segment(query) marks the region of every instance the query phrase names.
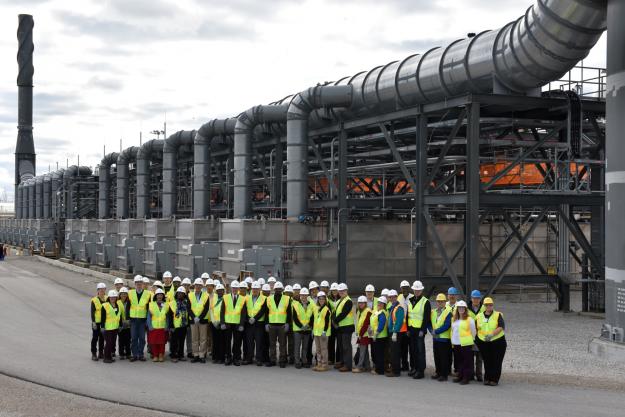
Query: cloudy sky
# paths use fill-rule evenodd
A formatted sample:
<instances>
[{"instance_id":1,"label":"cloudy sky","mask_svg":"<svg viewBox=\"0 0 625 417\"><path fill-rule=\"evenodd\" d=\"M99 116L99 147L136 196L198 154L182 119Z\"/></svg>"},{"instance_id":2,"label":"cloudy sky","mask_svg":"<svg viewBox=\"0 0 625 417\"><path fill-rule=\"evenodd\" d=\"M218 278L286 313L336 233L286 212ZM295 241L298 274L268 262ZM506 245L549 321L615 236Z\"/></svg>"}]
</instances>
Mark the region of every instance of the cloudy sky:
<instances>
[{"instance_id":1,"label":"cloudy sky","mask_svg":"<svg viewBox=\"0 0 625 417\"><path fill-rule=\"evenodd\" d=\"M254 105L270 102L319 82L333 80L446 43L467 33L497 28L521 15L533 1L526 0L269 0L0 0L0 190L12 195L17 112L16 61L17 13L33 13L35 21L34 132L38 174L68 163L75 164L79 155L81 164L94 167L102 157L104 144L107 152L119 150L121 138L124 147L138 145L141 131L144 140L154 137L150 132L161 128L166 119L168 134L183 129L194 129L212 118L231 116ZM605 42L603 38L586 61L587 65L605 66Z\"/></svg>"}]
</instances>

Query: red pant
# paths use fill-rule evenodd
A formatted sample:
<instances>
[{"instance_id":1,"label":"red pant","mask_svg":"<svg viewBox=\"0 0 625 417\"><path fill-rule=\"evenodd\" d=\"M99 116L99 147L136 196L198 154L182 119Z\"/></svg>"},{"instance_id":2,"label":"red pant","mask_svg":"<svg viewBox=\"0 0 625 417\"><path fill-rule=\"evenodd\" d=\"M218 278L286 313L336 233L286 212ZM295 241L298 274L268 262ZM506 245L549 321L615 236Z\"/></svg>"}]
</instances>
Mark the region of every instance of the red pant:
<instances>
[{"instance_id":1,"label":"red pant","mask_svg":"<svg viewBox=\"0 0 625 417\"><path fill-rule=\"evenodd\" d=\"M165 351L165 344L150 344L151 352L152 357L156 357L160 355L164 355Z\"/></svg>"}]
</instances>

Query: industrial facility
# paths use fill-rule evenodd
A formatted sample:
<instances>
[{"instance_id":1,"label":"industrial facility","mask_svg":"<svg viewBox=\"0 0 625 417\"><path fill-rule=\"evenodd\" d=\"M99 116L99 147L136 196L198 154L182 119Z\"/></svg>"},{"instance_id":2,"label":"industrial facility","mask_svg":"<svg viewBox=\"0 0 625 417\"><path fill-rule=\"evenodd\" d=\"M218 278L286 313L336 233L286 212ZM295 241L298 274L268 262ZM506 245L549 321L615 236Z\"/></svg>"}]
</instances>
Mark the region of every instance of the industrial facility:
<instances>
[{"instance_id":1,"label":"industrial facility","mask_svg":"<svg viewBox=\"0 0 625 417\"><path fill-rule=\"evenodd\" d=\"M571 286L582 288L584 310L607 311L602 338L625 344L625 220L625 142L620 139L625 128L625 5L615 0L538 0L520 17L497 30L470 34L447 45L423 51L329 83L307 86L287 97L245 109L228 119L213 119L168 136L104 155L94 171L85 166L73 166L36 176L35 143L32 132L33 17L19 16L19 121L15 163L15 219L0 218L0 241L18 246L44 247L73 262L115 274L140 274L159 279L166 270L182 277L196 277L207 270L234 279L244 274L262 277L273 275L287 282L329 279L359 287L367 283L390 288L404 279L423 281L428 288L455 286L466 293L479 287L489 294L505 285L545 285L557 296L561 310L568 310ZM584 67L581 63L607 28L608 34L608 69Z\"/></svg>"}]
</instances>

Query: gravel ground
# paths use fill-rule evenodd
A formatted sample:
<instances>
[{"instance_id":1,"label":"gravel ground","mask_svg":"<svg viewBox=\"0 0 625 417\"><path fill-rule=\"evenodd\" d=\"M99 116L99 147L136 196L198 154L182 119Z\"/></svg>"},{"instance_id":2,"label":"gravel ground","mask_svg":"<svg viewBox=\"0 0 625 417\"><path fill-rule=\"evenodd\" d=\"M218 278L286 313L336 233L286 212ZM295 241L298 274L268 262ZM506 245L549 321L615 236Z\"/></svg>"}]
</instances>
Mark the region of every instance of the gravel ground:
<instances>
[{"instance_id":1,"label":"gravel ground","mask_svg":"<svg viewBox=\"0 0 625 417\"><path fill-rule=\"evenodd\" d=\"M8 377L0 374L0 417L135 417L172 417L177 415L158 412L130 406L121 405L67 393L39 385Z\"/></svg>"},{"instance_id":2,"label":"gravel ground","mask_svg":"<svg viewBox=\"0 0 625 417\"><path fill-rule=\"evenodd\" d=\"M504 362L504 379L537 383L556 384L625 390L625 368L622 363L606 361L588 353L588 345L591 339L599 335L603 320L574 313L562 313L554 311L557 306L555 302L530 302L498 301L495 296L496 309L503 312L506 322L506 336L508 343L508 348ZM39 275L44 276L60 285L72 288L82 294L91 294L98 279L53 267L28 257L11 260L14 266L25 269ZM579 293L573 292L571 302L572 308L577 311L581 310L581 299ZM429 365L434 364L429 335L426 345Z\"/></svg>"}]
</instances>

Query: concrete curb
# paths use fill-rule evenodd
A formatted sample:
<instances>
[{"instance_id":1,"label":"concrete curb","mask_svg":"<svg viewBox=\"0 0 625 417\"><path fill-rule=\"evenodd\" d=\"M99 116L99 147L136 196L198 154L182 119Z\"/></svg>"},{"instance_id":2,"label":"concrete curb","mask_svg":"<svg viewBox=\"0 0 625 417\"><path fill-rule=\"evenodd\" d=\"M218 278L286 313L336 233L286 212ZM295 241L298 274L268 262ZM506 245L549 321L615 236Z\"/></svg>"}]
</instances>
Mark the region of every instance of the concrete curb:
<instances>
[{"instance_id":1,"label":"concrete curb","mask_svg":"<svg viewBox=\"0 0 625 417\"><path fill-rule=\"evenodd\" d=\"M116 278L116 277L110 274L100 272L81 267L75 265L62 262L58 260L46 258L41 256L33 256L40 262L45 263L58 268L64 269L69 271L96 278L103 281L106 281L112 284Z\"/></svg>"}]
</instances>

